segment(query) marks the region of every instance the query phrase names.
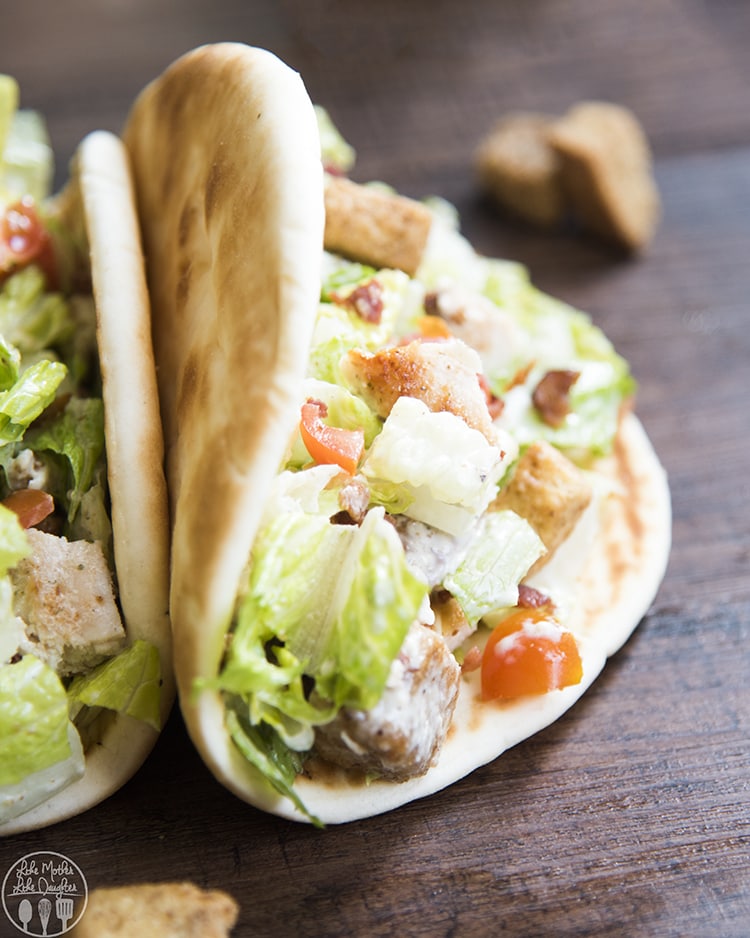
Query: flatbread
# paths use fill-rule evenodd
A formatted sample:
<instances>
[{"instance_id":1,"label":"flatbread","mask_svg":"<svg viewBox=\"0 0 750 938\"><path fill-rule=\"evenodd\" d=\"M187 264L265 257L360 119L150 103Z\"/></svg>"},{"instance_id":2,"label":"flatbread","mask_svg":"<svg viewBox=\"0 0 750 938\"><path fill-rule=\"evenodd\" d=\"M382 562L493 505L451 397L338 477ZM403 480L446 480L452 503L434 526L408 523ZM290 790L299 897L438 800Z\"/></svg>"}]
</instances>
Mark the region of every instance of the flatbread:
<instances>
[{"instance_id":1,"label":"flatbread","mask_svg":"<svg viewBox=\"0 0 750 938\"><path fill-rule=\"evenodd\" d=\"M84 139L75 156L71 183L64 200L70 211L82 215L70 221L85 225L90 250L105 417L105 432L116 572L125 629L130 640L143 639L157 646L162 671L161 720L165 724L175 696L168 603L169 563L169 525L161 427L150 331L150 310L127 153L119 137L99 130ZM83 777L33 809L3 824L1 834L14 834L52 824L85 811L114 793L139 769L159 735L144 722L119 714L107 727L100 741L86 753L86 769Z\"/></svg>"},{"instance_id":2,"label":"flatbread","mask_svg":"<svg viewBox=\"0 0 750 938\"><path fill-rule=\"evenodd\" d=\"M165 437L168 482L173 513L171 612L175 641L175 665L181 704L189 732L208 765L226 783L239 776L252 788L258 783L225 733L222 698L214 692L193 693L194 680L218 673L239 583L262 512L264 495L274 478L294 424L318 300L323 226L323 181L315 114L300 77L269 52L231 43L202 47L186 55L143 91L135 103L124 135L132 157L154 315L153 334Z\"/></svg>"},{"instance_id":3,"label":"flatbread","mask_svg":"<svg viewBox=\"0 0 750 938\"><path fill-rule=\"evenodd\" d=\"M298 820L310 820L278 794L238 752L227 731L221 694L195 685L218 675L239 586L268 493L296 425L310 339L318 306L323 222L323 187L313 109L298 76L267 52L233 43L202 47L180 59L138 96L124 135L132 156L154 314L154 334L173 515L171 610L180 701L188 729L206 764L227 788L258 808ZM325 823L338 823L381 813L445 787L558 718L583 693L647 610L663 573L669 548L669 496L664 473L639 422L631 415L625 419L616 453L606 465L613 488L597 554L580 582L586 610L581 623L584 678L581 684L538 698L476 707L478 672L464 679L452 728L437 764L424 776L400 783L364 781L337 769L314 767L294 785L307 808Z\"/></svg>"}]
</instances>

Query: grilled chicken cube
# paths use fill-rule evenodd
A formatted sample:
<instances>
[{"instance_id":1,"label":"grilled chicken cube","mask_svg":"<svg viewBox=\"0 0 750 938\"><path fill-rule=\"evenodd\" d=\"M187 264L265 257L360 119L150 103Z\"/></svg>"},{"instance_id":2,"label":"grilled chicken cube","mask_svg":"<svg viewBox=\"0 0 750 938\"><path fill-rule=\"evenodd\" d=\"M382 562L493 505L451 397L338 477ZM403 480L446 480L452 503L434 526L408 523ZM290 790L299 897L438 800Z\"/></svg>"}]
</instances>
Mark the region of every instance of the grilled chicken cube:
<instances>
[{"instance_id":1,"label":"grilled chicken cube","mask_svg":"<svg viewBox=\"0 0 750 938\"><path fill-rule=\"evenodd\" d=\"M85 541L71 541L32 528L26 532L33 553L19 562L11 574L14 591L15 613L24 621L26 640L20 651L34 654L46 662L63 677L88 670L125 647L126 636L114 595L111 575L101 545Z\"/></svg>"},{"instance_id":2,"label":"grilled chicken cube","mask_svg":"<svg viewBox=\"0 0 750 938\"><path fill-rule=\"evenodd\" d=\"M498 510L509 509L527 520L537 533L547 549L547 553L536 562L529 572L535 572L551 559L557 549L569 536L591 501L593 493L591 485L584 472L552 445L544 441L535 441L520 457L511 480L494 501L492 508Z\"/></svg>"},{"instance_id":3,"label":"grilled chicken cube","mask_svg":"<svg viewBox=\"0 0 750 938\"><path fill-rule=\"evenodd\" d=\"M434 342L413 341L405 345L388 348L374 354L366 354L352 349L344 359L341 365L344 377L351 389L382 417L387 417L398 398L404 396L419 399L433 412L450 412L461 418L471 427L481 432L494 446L497 442L497 435L488 408L486 395L479 382L482 366L479 354L457 338Z\"/></svg>"},{"instance_id":4,"label":"grilled chicken cube","mask_svg":"<svg viewBox=\"0 0 750 938\"><path fill-rule=\"evenodd\" d=\"M399 781L422 775L430 768L448 732L458 694L461 671L459 666L441 638L427 626L415 622L410 629L400 651L391 668L385 691L376 706L368 711L344 708L330 724L317 728L315 749L322 758L342 767L375 774L390 780Z\"/></svg>"}]
</instances>

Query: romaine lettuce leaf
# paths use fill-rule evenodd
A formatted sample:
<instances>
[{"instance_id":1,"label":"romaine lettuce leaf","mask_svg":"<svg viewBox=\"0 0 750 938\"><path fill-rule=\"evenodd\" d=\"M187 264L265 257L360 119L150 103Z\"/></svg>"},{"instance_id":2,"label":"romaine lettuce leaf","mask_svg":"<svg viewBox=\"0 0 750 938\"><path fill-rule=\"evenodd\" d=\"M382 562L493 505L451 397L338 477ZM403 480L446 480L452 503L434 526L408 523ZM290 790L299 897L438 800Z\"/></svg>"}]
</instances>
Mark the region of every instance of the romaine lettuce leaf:
<instances>
[{"instance_id":1,"label":"romaine lettuce leaf","mask_svg":"<svg viewBox=\"0 0 750 938\"><path fill-rule=\"evenodd\" d=\"M510 510L490 512L483 518L478 531L457 569L444 580L443 585L455 597L469 622L475 625L485 614L516 605L518 598L518 585L534 562L546 552L543 543L528 522Z\"/></svg>"},{"instance_id":2,"label":"romaine lettuce leaf","mask_svg":"<svg viewBox=\"0 0 750 938\"><path fill-rule=\"evenodd\" d=\"M397 400L365 459L362 472L376 487L383 482L401 486L408 497L404 514L452 534L461 534L485 510L496 493L498 481L504 472L506 463L497 447L492 447L480 432L471 428L460 418L449 412L432 413L424 403L414 398L402 397Z\"/></svg>"},{"instance_id":3,"label":"romaine lettuce leaf","mask_svg":"<svg viewBox=\"0 0 750 938\"><path fill-rule=\"evenodd\" d=\"M260 534L254 547L248 586L240 601L236 625L217 686L245 699L251 724L268 723L288 745L301 749L310 747L313 735L304 729L330 720L341 706L371 707L381 696L391 664L426 594L426 587L407 568L398 534L384 519L382 508L369 512L361 526L331 525L327 517L295 512L277 516ZM302 676L315 681L315 694L311 698Z\"/></svg>"},{"instance_id":4,"label":"romaine lettuce leaf","mask_svg":"<svg viewBox=\"0 0 750 938\"><path fill-rule=\"evenodd\" d=\"M149 642L138 639L132 645L85 674L79 674L68 684L68 698L73 705L83 704L89 707L102 707L143 721L157 730L161 729L161 719L159 713L161 670L158 650Z\"/></svg>"},{"instance_id":5,"label":"romaine lettuce leaf","mask_svg":"<svg viewBox=\"0 0 750 938\"><path fill-rule=\"evenodd\" d=\"M103 403L100 398L83 398L73 397L67 403L64 410L53 421L31 429L24 437L24 445L36 451L50 451L66 458L70 468L72 481L66 494L69 523L76 517L83 496L94 483L96 470L104 452L104 418Z\"/></svg>"},{"instance_id":6,"label":"romaine lettuce leaf","mask_svg":"<svg viewBox=\"0 0 750 938\"><path fill-rule=\"evenodd\" d=\"M68 701L65 689L55 671L33 655L25 655L19 662L2 665L0 669L0 786L15 784L33 773L70 758L71 750L68 734Z\"/></svg>"},{"instance_id":7,"label":"romaine lettuce leaf","mask_svg":"<svg viewBox=\"0 0 750 938\"><path fill-rule=\"evenodd\" d=\"M10 388L0 392L0 445L20 439L29 425L45 410L54 399L57 389L65 377L67 370L62 363L47 360L43 360L33 364L23 372L16 383Z\"/></svg>"},{"instance_id":8,"label":"romaine lettuce leaf","mask_svg":"<svg viewBox=\"0 0 750 938\"><path fill-rule=\"evenodd\" d=\"M68 305L61 294L47 292L44 274L37 266L31 265L17 272L6 281L0 293L0 332L6 340L16 346L23 355L53 348L71 336L73 325L70 319Z\"/></svg>"}]
</instances>

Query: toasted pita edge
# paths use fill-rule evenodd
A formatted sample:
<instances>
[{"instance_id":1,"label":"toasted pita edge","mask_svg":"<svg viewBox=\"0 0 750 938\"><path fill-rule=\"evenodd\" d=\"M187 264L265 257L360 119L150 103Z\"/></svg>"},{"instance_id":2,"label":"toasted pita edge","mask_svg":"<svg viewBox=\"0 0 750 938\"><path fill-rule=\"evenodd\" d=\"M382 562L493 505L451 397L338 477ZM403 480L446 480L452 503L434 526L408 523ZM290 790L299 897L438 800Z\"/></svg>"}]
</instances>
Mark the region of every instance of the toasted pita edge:
<instances>
[{"instance_id":1,"label":"toasted pita edge","mask_svg":"<svg viewBox=\"0 0 750 938\"><path fill-rule=\"evenodd\" d=\"M129 640L143 639L155 645L159 651L162 679L160 713L162 726L166 723L175 695L168 610L169 556L168 506L163 465L163 447L150 328L150 312L128 158L121 140L110 132L96 131L81 141L72 166L71 185L77 186L90 251L105 413L105 430L116 572L124 623ZM86 751L85 775L46 801L1 826L0 834L10 835L44 827L82 813L115 793L142 765L159 736L154 729L141 721L117 714L98 741Z\"/></svg>"}]
</instances>

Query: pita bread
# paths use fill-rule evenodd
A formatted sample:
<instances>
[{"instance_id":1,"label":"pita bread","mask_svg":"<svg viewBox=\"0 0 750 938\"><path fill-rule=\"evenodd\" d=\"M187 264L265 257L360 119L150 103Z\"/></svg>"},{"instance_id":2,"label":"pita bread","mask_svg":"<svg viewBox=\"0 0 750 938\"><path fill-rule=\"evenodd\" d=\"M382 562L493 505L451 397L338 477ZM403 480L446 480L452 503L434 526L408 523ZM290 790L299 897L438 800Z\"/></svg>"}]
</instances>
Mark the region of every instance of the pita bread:
<instances>
[{"instance_id":1,"label":"pita bread","mask_svg":"<svg viewBox=\"0 0 750 938\"><path fill-rule=\"evenodd\" d=\"M268 493L297 422L308 349L318 305L323 224L323 187L313 109L298 76L267 52L233 43L202 47L182 57L138 96L124 135L132 156L154 314L154 332L173 518L171 606L180 701L189 731L206 764L227 788L258 808L298 820L308 820L240 755L227 732L222 695L195 683L218 675L239 586ZM539 698L477 706L477 673L464 679L452 729L437 764L422 777L403 782L365 782L341 770L312 766L294 785L307 808L325 823L337 823L381 813L445 787L558 718L586 689L644 614L662 576L669 547L669 497L664 474L640 424L632 415L624 421L616 454L603 466L615 489L600 537L601 550L584 573L579 587L586 606L581 623L584 682Z\"/></svg>"},{"instance_id":2,"label":"pita bread","mask_svg":"<svg viewBox=\"0 0 750 938\"><path fill-rule=\"evenodd\" d=\"M67 210L81 216L69 219L72 224L84 224L89 241L105 414L105 432L116 572L123 619L129 640L143 639L158 647L162 671L161 722L165 723L174 698L170 627L168 615L169 527L162 438L150 330L150 311L127 154L119 138L105 132L95 132L83 140L75 157L72 180L63 200ZM86 752L86 769L83 777L38 806L1 826L1 834L14 834L52 824L85 811L114 793L135 773L150 752L159 734L143 721L119 715L107 726L101 739Z\"/></svg>"}]
</instances>

